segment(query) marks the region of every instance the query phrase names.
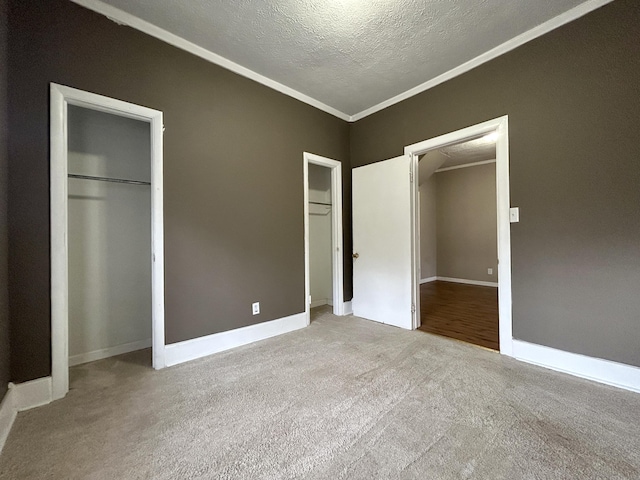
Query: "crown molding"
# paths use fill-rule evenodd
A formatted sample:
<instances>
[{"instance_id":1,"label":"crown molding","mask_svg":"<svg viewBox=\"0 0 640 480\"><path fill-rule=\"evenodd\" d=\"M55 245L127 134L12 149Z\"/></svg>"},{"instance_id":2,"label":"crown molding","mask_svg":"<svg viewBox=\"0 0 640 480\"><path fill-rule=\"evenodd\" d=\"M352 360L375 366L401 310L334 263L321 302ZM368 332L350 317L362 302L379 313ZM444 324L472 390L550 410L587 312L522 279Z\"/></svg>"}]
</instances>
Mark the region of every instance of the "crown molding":
<instances>
[{"instance_id":1,"label":"crown molding","mask_svg":"<svg viewBox=\"0 0 640 480\"><path fill-rule=\"evenodd\" d=\"M465 73L506 53L553 30L589 13L613 1L614 0L589 0L523 33L484 53L430 80L369 108L349 117L349 122L355 122L361 119L418 94Z\"/></svg>"},{"instance_id":2,"label":"crown molding","mask_svg":"<svg viewBox=\"0 0 640 480\"><path fill-rule=\"evenodd\" d=\"M305 94L240 65L228 59L210 51L148 22L99 0L70 0L73 2L88 9L105 16L117 24L131 27L210 62L257 82L325 112L349 122L350 116Z\"/></svg>"},{"instance_id":3,"label":"crown molding","mask_svg":"<svg viewBox=\"0 0 640 480\"><path fill-rule=\"evenodd\" d=\"M100 0L70 0L75 3L107 17L115 23L133 28L247 78L248 78L348 122L355 122L359 120L416 95L467 72L555 29L587 14L613 1L614 0L589 0L527 31L480 55L428 81L353 115L349 115L296 90L249 69L137 17L105 3Z\"/></svg>"}]
</instances>

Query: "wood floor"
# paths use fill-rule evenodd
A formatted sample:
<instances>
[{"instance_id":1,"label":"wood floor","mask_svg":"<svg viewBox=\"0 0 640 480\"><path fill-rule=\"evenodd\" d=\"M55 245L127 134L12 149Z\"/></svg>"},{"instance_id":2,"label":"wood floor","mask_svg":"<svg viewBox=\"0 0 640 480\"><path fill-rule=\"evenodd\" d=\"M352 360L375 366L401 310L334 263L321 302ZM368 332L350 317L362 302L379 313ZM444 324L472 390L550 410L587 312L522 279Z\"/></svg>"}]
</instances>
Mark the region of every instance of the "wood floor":
<instances>
[{"instance_id":1,"label":"wood floor","mask_svg":"<svg viewBox=\"0 0 640 480\"><path fill-rule=\"evenodd\" d=\"M421 284L420 294L421 324L420 330L464 341L499 351L498 288L437 281Z\"/></svg>"}]
</instances>

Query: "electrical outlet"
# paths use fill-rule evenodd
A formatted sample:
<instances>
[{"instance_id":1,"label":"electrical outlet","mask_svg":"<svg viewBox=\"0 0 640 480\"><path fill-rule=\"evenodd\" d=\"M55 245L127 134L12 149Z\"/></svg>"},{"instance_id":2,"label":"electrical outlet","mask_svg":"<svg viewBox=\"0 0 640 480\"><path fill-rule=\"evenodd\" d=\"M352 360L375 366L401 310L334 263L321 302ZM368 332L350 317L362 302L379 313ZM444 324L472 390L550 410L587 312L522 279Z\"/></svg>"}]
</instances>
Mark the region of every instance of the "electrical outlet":
<instances>
[{"instance_id":1,"label":"electrical outlet","mask_svg":"<svg viewBox=\"0 0 640 480\"><path fill-rule=\"evenodd\" d=\"M258 302L256 302L252 304L252 311L253 315L256 315L260 313L260 303Z\"/></svg>"},{"instance_id":2,"label":"electrical outlet","mask_svg":"<svg viewBox=\"0 0 640 480\"><path fill-rule=\"evenodd\" d=\"M489 275L493 275L493 270L492 268L488 268L487 271L487 272Z\"/></svg>"}]
</instances>

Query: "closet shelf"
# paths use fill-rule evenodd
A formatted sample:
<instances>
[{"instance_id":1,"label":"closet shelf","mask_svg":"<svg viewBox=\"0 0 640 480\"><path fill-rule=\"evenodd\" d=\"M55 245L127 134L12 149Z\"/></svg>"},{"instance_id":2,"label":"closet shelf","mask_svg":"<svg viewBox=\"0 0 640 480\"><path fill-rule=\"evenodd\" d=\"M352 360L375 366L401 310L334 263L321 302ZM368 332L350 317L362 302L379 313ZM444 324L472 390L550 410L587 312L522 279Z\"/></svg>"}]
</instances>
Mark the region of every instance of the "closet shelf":
<instances>
[{"instance_id":1,"label":"closet shelf","mask_svg":"<svg viewBox=\"0 0 640 480\"><path fill-rule=\"evenodd\" d=\"M92 176L75 174L68 174L69 179L70 178L100 181L129 184L140 185L152 185L148 182L134 180L105 177Z\"/></svg>"}]
</instances>

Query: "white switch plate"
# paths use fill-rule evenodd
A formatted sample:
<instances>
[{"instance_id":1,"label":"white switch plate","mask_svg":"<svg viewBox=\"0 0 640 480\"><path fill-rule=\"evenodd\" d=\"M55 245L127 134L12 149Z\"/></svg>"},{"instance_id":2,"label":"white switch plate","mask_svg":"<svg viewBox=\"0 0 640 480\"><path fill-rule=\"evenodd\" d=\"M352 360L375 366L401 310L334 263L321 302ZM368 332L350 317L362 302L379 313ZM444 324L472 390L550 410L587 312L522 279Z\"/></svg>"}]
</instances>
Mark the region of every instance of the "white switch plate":
<instances>
[{"instance_id":1,"label":"white switch plate","mask_svg":"<svg viewBox=\"0 0 640 480\"><path fill-rule=\"evenodd\" d=\"M253 315L256 315L260 313L260 303L258 302L256 302L252 304L252 311Z\"/></svg>"},{"instance_id":2,"label":"white switch plate","mask_svg":"<svg viewBox=\"0 0 640 480\"><path fill-rule=\"evenodd\" d=\"M492 275L493 273L493 268L488 268L487 271L489 275Z\"/></svg>"},{"instance_id":3,"label":"white switch plate","mask_svg":"<svg viewBox=\"0 0 640 480\"><path fill-rule=\"evenodd\" d=\"M509 210L510 219L510 223L518 223L519 221L519 207L511 207Z\"/></svg>"}]
</instances>

